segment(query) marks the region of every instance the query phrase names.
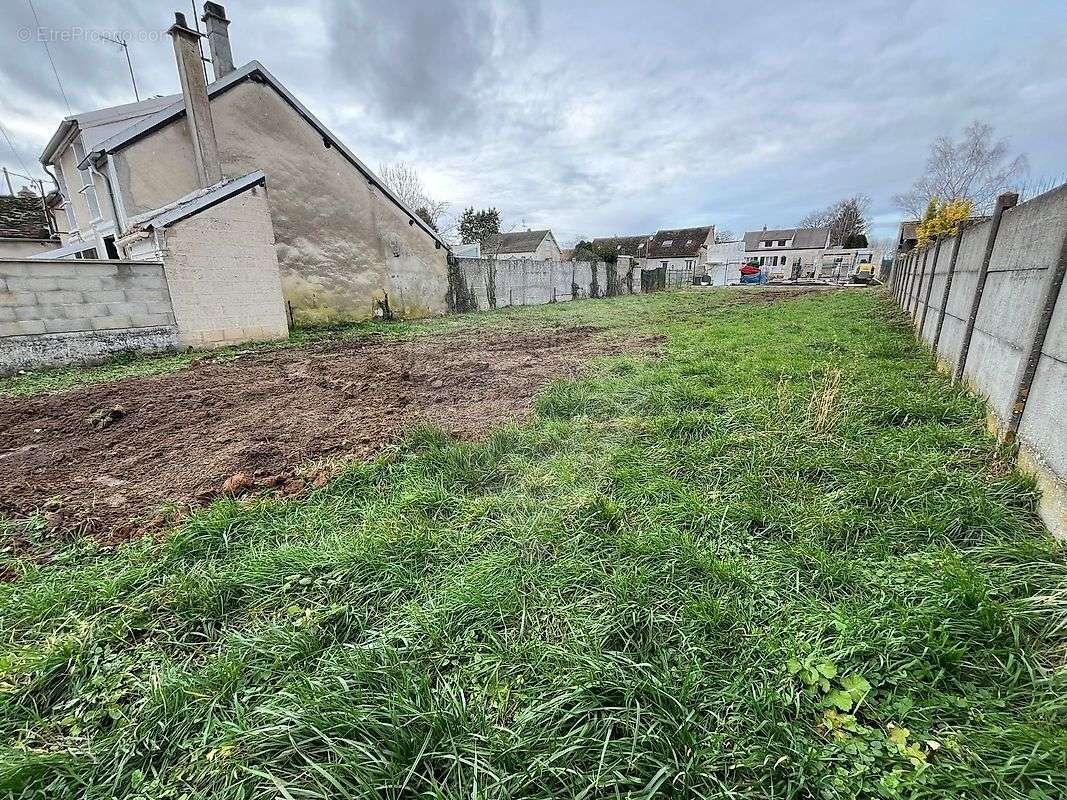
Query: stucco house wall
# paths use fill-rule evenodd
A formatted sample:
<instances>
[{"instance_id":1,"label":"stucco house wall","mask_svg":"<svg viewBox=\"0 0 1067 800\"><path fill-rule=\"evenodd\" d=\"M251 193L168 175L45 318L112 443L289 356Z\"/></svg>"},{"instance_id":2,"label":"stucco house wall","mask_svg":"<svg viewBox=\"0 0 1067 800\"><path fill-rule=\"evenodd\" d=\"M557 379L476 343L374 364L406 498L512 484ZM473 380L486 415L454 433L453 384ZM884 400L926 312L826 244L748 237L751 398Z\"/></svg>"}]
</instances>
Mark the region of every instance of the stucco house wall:
<instances>
[{"instance_id":1,"label":"stucco house wall","mask_svg":"<svg viewBox=\"0 0 1067 800\"><path fill-rule=\"evenodd\" d=\"M768 276L772 278L789 278L792 272L794 264L799 261L800 271L800 277L811 277L815 274L825 248L805 249L775 248L775 249L745 251L744 258L746 262L754 260L766 267Z\"/></svg>"},{"instance_id":2,"label":"stucco house wall","mask_svg":"<svg viewBox=\"0 0 1067 800\"><path fill-rule=\"evenodd\" d=\"M82 187L82 179L77 168L77 163L72 146L68 146L60 156L58 165L62 170L63 177L69 194L69 201L72 206L76 220L77 230L83 234L89 231L92 218L84 193L80 191Z\"/></svg>"},{"instance_id":3,"label":"stucco house wall","mask_svg":"<svg viewBox=\"0 0 1067 800\"><path fill-rule=\"evenodd\" d=\"M644 259L644 265L646 268L655 269L665 266L668 271L683 271L687 269L692 270L703 264L699 256L684 258L655 258L655 257Z\"/></svg>"},{"instance_id":4,"label":"stucco house wall","mask_svg":"<svg viewBox=\"0 0 1067 800\"><path fill-rule=\"evenodd\" d=\"M9 239L0 238L0 259L20 259L51 250L57 247L59 243L55 240Z\"/></svg>"},{"instance_id":5,"label":"stucco house wall","mask_svg":"<svg viewBox=\"0 0 1067 800\"><path fill-rule=\"evenodd\" d=\"M391 311L414 317L446 313L447 253L376 187L268 85L246 80L212 99L211 108L223 173L232 177L258 169L267 174L282 288L298 319L319 320L338 318L364 319L372 316L386 297ZM128 216L146 212L196 188L195 163L184 116L114 153L119 192Z\"/></svg>"}]
</instances>

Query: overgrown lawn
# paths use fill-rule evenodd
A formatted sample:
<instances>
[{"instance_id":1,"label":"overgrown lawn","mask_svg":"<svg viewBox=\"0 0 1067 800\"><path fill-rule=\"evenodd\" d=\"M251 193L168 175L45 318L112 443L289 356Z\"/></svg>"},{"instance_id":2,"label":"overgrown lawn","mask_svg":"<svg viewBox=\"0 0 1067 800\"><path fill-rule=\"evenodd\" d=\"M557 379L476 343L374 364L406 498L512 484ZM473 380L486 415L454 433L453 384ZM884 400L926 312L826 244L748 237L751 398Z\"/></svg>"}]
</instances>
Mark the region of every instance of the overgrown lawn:
<instances>
[{"instance_id":1,"label":"overgrown lawn","mask_svg":"<svg viewBox=\"0 0 1067 800\"><path fill-rule=\"evenodd\" d=\"M6 555L0 605L0 790L16 797L272 798L402 797L1061 798L1067 771L1067 557L1034 516L1035 490L984 430L982 404L939 375L884 296L873 291L839 292L774 303L735 304L744 289L572 303L468 318L459 324L528 325L590 324L666 335L663 357L607 359L586 379L555 384L540 397L535 420L471 444L422 428L371 463L351 463L336 480L302 500L219 501L157 542L136 542L112 553L74 541L48 565Z\"/></svg>"}]
</instances>

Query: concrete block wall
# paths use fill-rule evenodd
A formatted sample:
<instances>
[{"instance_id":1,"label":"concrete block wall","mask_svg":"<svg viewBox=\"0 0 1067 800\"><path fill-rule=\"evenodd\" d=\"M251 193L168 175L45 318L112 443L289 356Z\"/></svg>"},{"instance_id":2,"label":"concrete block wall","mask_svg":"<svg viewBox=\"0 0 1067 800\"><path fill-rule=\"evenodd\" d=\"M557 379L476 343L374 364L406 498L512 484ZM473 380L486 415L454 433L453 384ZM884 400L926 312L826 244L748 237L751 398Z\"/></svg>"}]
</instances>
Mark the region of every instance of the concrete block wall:
<instances>
[{"instance_id":1,"label":"concrete block wall","mask_svg":"<svg viewBox=\"0 0 1067 800\"><path fill-rule=\"evenodd\" d=\"M211 348L249 341L283 339L288 337L288 324L270 214L265 188L257 186L173 224L161 233L163 246L160 254L166 270L180 343L186 346Z\"/></svg>"},{"instance_id":2,"label":"concrete block wall","mask_svg":"<svg viewBox=\"0 0 1067 800\"><path fill-rule=\"evenodd\" d=\"M509 260L460 258L456 260L461 282L476 309L500 308L508 306L534 305L588 298L594 296L609 297L609 284L612 293L618 295L641 292L640 268L622 262L615 267L616 279L609 278L610 266L605 263L537 261L520 259Z\"/></svg>"},{"instance_id":3,"label":"concrete block wall","mask_svg":"<svg viewBox=\"0 0 1067 800\"><path fill-rule=\"evenodd\" d=\"M74 260L2 260L0 264L0 336L6 336L149 327L174 325L173 309L162 265L156 263Z\"/></svg>"},{"instance_id":4,"label":"concrete block wall","mask_svg":"<svg viewBox=\"0 0 1067 800\"><path fill-rule=\"evenodd\" d=\"M1000 432L1008 429L1042 312L1067 247L1067 184L1005 211L996 235L963 373L963 380L987 399L991 422ZM1047 332L1019 426L1020 464L1036 476L1043 491L1041 515L1054 534L1067 538L1067 429L1063 424L1067 407L1067 296L1067 289L1060 290ZM939 317L944 314L943 328L935 356L948 372L956 373L993 222L987 221L967 227L962 233L948 300L943 296L956 238L944 240L935 266L931 255L926 270L935 269L925 326L916 334L932 345ZM926 279L911 280L921 272L922 251L913 251L899 264L892 289L900 305L912 316L917 330L926 300Z\"/></svg>"},{"instance_id":5,"label":"concrete block wall","mask_svg":"<svg viewBox=\"0 0 1067 800\"><path fill-rule=\"evenodd\" d=\"M176 345L175 318L163 265L155 263L83 260L11 260L0 260L0 373L19 369L98 360L123 350L160 350Z\"/></svg>"}]
</instances>

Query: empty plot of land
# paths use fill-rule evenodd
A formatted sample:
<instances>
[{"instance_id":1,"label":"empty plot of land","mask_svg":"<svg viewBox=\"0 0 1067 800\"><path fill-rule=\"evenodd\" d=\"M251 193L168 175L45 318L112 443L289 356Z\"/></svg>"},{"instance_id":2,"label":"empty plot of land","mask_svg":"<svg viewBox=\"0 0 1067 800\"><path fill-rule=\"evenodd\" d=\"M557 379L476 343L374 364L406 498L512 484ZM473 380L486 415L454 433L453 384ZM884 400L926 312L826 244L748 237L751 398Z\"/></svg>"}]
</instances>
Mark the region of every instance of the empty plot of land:
<instances>
[{"instance_id":1,"label":"empty plot of land","mask_svg":"<svg viewBox=\"0 0 1067 800\"><path fill-rule=\"evenodd\" d=\"M6 476L0 491L0 515L24 516L45 508L51 523L64 527L83 525L103 537L126 536L163 504L201 502L218 493L226 479L243 472L260 488L299 491L302 482L292 479L293 469L318 459L370 455L389 443L405 425L422 420L462 437L479 435L495 424L525 418L533 395L551 379L572 375L595 356L655 346L654 338L605 339L596 327L580 326L451 336L427 336L398 341L377 336L332 345L245 354L233 362L198 364L181 372L116 382L59 394L0 399L0 430L4 432L0 466Z\"/></svg>"},{"instance_id":2,"label":"empty plot of land","mask_svg":"<svg viewBox=\"0 0 1067 800\"><path fill-rule=\"evenodd\" d=\"M246 501L220 498L152 537L101 550L91 540L45 535L38 521L3 523L51 551L0 549L0 793L22 798L209 797L509 797L956 798L1059 799L1067 755L1063 675L1066 551L1039 525L1034 489L985 429L982 402L939 373L883 293L842 291L803 297L757 289L677 292L477 315L417 326L426 336L243 355L234 365L204 364L169 376L7 403L63 425L43 471L65 469L69 487L99 472L131 481L98 494L161 484L211 488L231 470L273 471L330 452L371 450L406 420L428 417L466 437L412 430L387 458L347 460L314 492ZM536 383L577 370L589 355L658 342L611 340L617 333L663 336L656 357L607 359L577 378L542 387L533 414L525 414ZM523 416L526 422L477 437L492 421ZM87 455L76 452L83 440L103 443ZM15 423L25 446L29 416Z\"/></svg>"}]
</instances>

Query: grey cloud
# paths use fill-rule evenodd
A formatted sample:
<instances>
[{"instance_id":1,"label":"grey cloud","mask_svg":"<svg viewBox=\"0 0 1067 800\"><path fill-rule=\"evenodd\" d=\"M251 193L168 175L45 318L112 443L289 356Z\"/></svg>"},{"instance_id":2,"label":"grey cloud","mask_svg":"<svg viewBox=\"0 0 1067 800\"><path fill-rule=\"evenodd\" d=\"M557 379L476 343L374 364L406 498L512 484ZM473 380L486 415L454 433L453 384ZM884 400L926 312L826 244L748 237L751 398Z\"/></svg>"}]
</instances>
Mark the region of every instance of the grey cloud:
<instances>
[{"instance_id":1,"label":"grey cloud","mask_svg":"<svg viewBox=\"0 0 1067 800\"><path fill-rule=\"evenodd\" d=\"M539 15L535 6L501 6L485 0L440 0L436 2L397 0L388 4L387 14L381 2L350 3L333 0L326 10L330 35L329 60L336 91L371 107L381 117L431 138L452 134L459 129L473 129L495 110L491 106L497 84L507 66L508 52L501 53L501 42L521 53L538 27Z\"/></svg>"},{"instance_id":2,"label":"grey cloud","mask_svg":"<svg viewBox=\"0 0 1067 800\"><path fill-rule=\"evenodd\" d=\"M1067 4L1004 6L991 0L865 0L843 9L820 1L777 5L772 16L732 2L616 2L598 5L561 0L525 4L493 0L316 0L309 3L229 1L236 61L261 60L368 163L405 159L442 185L453 208L497 204L508 221L552 226L562 241L574 234L623 233L710 222L734 229L791 224L808 211L855 192L871 194L880 221L896 219L888 198L909 184L923 163L929 141L978 117L988 117L1016 148L1029 153L1036 175L1064 172L1061 130L1067 125L1067 72L1059 43L1067 34ZM42 49L0 41L0 118L8 130L46 131L64 112ZM130 92L121 54L84 43L53 49L75 109L127 101ZM44 23L164 29L189 0L83 2L36 0ZM132 48L143 94L173 92L177 87L169 40ZM15 142L21 154L37 157L40 133L26 133ZM29 12L17 1L10 16L19 23ZM3 143L0 162L15 166Z\"/></svg>"}]
</instances>

